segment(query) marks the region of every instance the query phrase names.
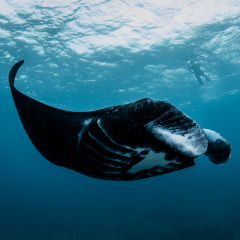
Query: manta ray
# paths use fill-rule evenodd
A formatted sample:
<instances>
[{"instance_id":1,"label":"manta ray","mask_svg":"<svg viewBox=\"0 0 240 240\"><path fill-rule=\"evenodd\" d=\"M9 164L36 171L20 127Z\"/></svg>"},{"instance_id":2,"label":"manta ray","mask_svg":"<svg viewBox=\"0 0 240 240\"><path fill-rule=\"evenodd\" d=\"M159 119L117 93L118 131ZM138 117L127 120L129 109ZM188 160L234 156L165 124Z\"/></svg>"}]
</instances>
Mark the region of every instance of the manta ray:
<instances>
[{"instance_id":1,"label":"manta ray","mask_svg":"<svg viewBox=\"0 0 240 240\"><path fill-rule=\"evenodd\" d=\"M130 103L87 112L74 112L58 109L47 105L33 99L17 90L13 84L18 70L24 62L23 60L16 63L11 69L9 75L9 82L12 95L19 117L26 132L32 143L42 156L52 163L75 171L90 177L105 180L129 181L143 179L164 174L194 166L194 159L204 154L215 164L223 164L231 157L231 144L215 131L201 128L197 123L168 102L154 100L147 98Z\"/></svg>"}]
</instances>

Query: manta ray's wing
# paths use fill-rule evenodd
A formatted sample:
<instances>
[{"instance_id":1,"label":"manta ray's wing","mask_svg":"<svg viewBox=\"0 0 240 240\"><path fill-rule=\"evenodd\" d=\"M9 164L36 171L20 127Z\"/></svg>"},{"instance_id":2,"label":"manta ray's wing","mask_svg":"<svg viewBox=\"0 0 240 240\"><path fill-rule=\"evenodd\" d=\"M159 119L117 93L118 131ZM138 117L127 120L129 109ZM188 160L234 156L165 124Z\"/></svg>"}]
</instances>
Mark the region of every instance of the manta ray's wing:
<instances>
[{"instance_id":1,"label":"manta ray's wing","mask_svg":"<svg viewBox=\"0 0 240 240\"><path fill-rule=\"evenodd\" d=\"M153 120L145 124L145 129L156 138L163 142L175 150L186 156L190 157L195 158L203 154L207 151L208 143L207 137L201 127L194 121L188 117L179 110L170 104L162 101L159 107L155 106L155 109L164 108L164 112L159 115ZM157 105L156 101L154 104Z\"/></svg>"},{"instance_id":2,"label":"manta ray's wing","mask_svg":"<svg viewBox=\"0 0 240 240\"><path fill-rule=\"evenodd\" d=\"M127 106L125 111L126 117L131 118L133 122L140 124L148 133L167 145L176 151L187 157L195 158L206 152L208 145L208 141L206 135L202 129L198 124L175 107L169 103L164 101L156 101L151 99L145 98L132 103Z\"/></svg>"},{"instance_id":3,"label":"manta ray's wing","mask_svg":"<svg viewBox=\"0 0 240 240\"><path fill-rule=\"evenodd\" d=\"M47 105L33 99L25 95L16 89L14 85L14 80L18 70L25 61L20 61L13 66L9 74L9 83L16 108L23 126L28 136L38 151L48 160L56 165L65 167L84 174L88 176L104 179L114 179L119 180L116 175L119 175L127 169L135 152L114 142L100 126L99 119L108 110L104 109L90 112L72 112L58 109Z\"/></svg>"},{"instance_id":4,"label":"manta ray's wing","mask_svg":"<svg viewBox=\"0 0 240 240\"><path fill-rule=\"evenodd\" d=\"M9 82L14 102L23 126L28 136L38 151L49 161L56 165L65 167L89 176L88 172L92 172L98 174L99 171L97 167L91 165L88 161L84 159L77 145L80 137L79 134L85 126L85 122L97 116L97 114L93 112L92 114L88 113L80 113L61 110L47 105L37 101L25 95L16 89L14 85L14 79L18 70L24 61L20 61L13 66L9 75ZM90 175L94 177L94 174Z\"/></svg>"}]
</instances>

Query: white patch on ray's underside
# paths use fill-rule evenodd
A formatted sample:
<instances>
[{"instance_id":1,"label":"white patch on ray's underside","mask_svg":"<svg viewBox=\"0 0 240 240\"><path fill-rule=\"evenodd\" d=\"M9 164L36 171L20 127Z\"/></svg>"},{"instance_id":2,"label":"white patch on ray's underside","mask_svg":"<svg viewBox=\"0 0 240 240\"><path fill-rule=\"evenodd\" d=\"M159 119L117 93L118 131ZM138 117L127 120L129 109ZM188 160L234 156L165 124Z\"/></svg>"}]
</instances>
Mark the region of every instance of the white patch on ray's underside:
<instances>
[{"instance_id":1,"label":"white patch on ray's underside","mask_svg":"<svg viewBox=\"0 0 240 240\"><path fill-rule=\"evenodd\" d=\"M162 167L168 168L167 167L167 166L169 163L176 162L176 160L169 161L165 160L165 153L156 153L152 151L149 151L149 152L143 160L139 162L131 168L128 172L133 174L142 170L149 169L157 166Z\"/></svg>"},{"instance_id":2,"label":"white patch on ray's underside","mask_svg":"<svg viewBox=\"0 0 240 240\"><path fill-rule=\"evenodd\" d=\"M181 152L184 155L191 157L197 157L205 152L207 148L207 142L205 138L204 140L204 135L203 133L199 131L199 128L195 126L185 132L177 129L177 128L173 130L170 128L168 129L161 126L157 126L151 123L150 123L146 125L148 131L155 137L161 141L165 142L167 145L176 150Z\"/></svg>"},{"instance_id":3,"label":"white patch on ray's underside","mask_svg":"<svg viewBox=\"0 0 240 240\"><path fill-rule=\"evenodd\" d=\"M181 145L181 147L184 151L188 151L194 153L192 154L197 155L199 154L198 151L199 150L193 142L193 136L190 135L192 134L179 135L181 134L175 134L170 131L161 129L156 129L156 131L161 131L161 134L165 136L168 140L169 142L173 142L179 146L179 149ZM200 155L202 153L201 151Z\"/></svg>"}]
</instances>

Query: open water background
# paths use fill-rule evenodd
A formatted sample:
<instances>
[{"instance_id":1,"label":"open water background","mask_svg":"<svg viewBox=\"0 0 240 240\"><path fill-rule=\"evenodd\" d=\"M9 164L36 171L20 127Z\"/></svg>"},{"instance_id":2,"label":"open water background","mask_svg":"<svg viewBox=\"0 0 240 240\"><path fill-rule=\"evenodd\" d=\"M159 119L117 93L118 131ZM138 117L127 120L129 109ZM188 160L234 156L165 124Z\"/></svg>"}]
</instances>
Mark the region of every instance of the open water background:
<instances>
[{"instance_id":1,"label":"open water background","mask_svg":"<svg viewBox=\"0 0 240 240\"><path fill-rule=\"evenodd\" d=\"M171 240L180 239L189 240L240 240L240 150L239 143L240 129L239 125L240 117L240 3L236 0L174 0L166 1L114 0L110 1L92 0L87 1L59 0L0 0L0 177L0 240L74 240L79 239L90 240L94 239L115 240L129 239L148 240ZM232 156L227 164L220 166L214 165L204 155L195 160L196 166L176 172L144 180L132 182L118 182L93 179L67 169L52 165L39 154L28 138L21 124L14 105L8 84L8 73L13 64L20 60L26 60L18 73L15 84L18 89L29 96L52 106L72 111L88 111L130 102L148 97L153 99L168 101L199 123L201 127L212 129L222 134L232 144ZM201 63L201 67L212 80L202 87L188 69L188 61L193 58Z\"/></svg>"}]
</instances>

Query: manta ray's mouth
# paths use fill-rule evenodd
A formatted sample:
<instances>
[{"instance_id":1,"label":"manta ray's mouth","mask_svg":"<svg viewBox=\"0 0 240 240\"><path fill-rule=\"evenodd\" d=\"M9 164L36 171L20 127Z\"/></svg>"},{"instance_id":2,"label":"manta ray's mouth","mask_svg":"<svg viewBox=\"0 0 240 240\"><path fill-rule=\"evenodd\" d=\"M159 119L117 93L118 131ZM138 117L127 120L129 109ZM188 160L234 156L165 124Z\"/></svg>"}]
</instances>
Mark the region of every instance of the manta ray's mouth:
<instances>
[{"instance_id":1,"label":"manta ray's mouth","mask_svg":"<svg viewBox=\"0 0 240 240\"><path fill-rule=\"evenodd\" d=\"M218 133L212 130L207 129L203 129L208 139L208 143L209 142L207 151L205 154L210 160L212 163L220 165L226 163L229 159L231 155L231 146L229 142Z\"/></svg>"}]
</instances>

